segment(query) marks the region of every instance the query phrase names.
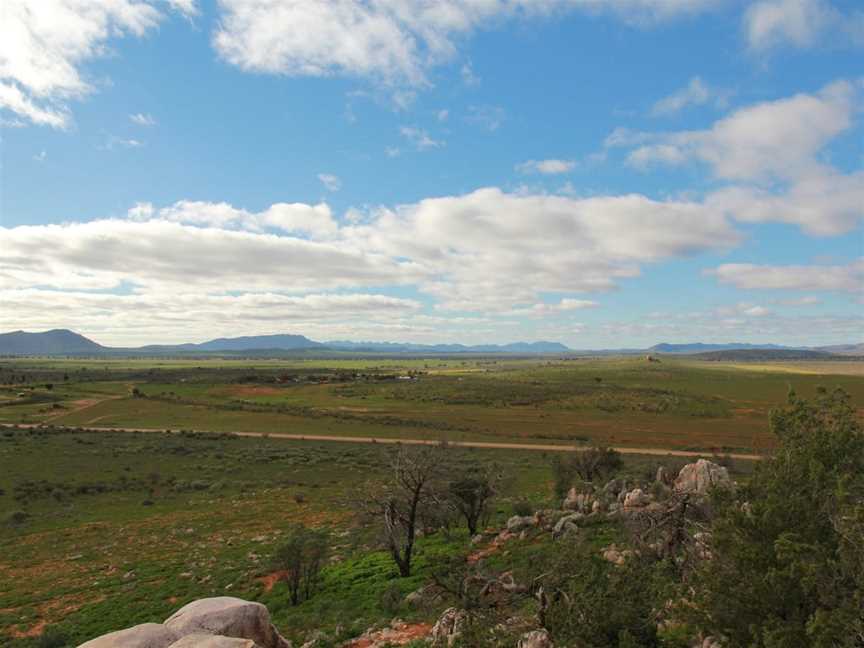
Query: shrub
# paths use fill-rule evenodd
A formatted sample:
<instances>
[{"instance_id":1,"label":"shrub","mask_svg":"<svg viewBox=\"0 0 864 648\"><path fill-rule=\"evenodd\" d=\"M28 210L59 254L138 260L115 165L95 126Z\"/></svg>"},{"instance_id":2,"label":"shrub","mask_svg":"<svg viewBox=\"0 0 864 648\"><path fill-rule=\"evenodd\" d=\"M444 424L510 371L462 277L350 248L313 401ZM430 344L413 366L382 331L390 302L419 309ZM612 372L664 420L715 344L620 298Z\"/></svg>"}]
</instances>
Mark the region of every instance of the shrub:
<instances>
[{"instance_id":1,"label":"shrub","mask_svg":"<svg viewBox=\"0 0 864 648\"><path fill-rule=\"evenodd\" d=\"M512 510L513 514L523 517L529 516L534 514L535 507L530 501L522 499L514 502L512 506Z\"/></svg>"}]
</instances>

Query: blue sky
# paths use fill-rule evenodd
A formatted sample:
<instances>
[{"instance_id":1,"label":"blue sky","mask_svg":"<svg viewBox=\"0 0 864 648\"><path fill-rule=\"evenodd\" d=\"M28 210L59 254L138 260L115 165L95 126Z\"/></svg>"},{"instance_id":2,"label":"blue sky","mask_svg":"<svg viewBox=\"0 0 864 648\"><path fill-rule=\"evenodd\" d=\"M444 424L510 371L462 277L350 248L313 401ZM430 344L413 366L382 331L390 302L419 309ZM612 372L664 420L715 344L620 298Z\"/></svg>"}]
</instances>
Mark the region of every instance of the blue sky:
<instances>
[{"instance_id":1,"label":"blue sky","mask_svg":"<svg viewBox=\"0 0 864 648\"><path fill-rule=\"evenodd\" d=\"M439 0L292 2L280 0L9 1L0 35L0 113L3 125L0 239L0 330L70 327L105 344L198 341L221 336L292 332L315 338L471 343L553 339L577 348L643 346L662 341L743 341L817 345L861 341L864 280L864 9L852 0Z\"/></svg>"}]
</instances>

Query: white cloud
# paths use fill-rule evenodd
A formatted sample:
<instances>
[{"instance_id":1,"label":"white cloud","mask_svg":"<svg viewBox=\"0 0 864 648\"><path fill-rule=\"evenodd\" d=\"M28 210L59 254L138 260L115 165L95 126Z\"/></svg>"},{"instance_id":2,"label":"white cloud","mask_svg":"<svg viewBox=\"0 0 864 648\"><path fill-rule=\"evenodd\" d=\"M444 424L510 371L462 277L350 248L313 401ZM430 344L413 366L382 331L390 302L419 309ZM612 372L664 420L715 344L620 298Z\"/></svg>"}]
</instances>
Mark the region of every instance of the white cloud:
<instances>
[{"instance_id":1,"label":"white cloud","mask_svg":"<svg viewBox=\"0 0 864 648\"><path fill-rule=\"evenodd\" d=\"M691 78L687 86L656 102L652 108L652 116L665 116L677 113L690 106L697 106L712 102L719 107L724 107L728 99L728 93L713 88L706 84L698 75Z\"/></svg>"},{"instance_id":2,"label":"white cloud","mask_svg":"<svg viewBox=\"0 0 864 648\"><path fill-rule=\"evenodd\" d=\"M113 0L109 2L95 0L3 0L3 19L0 23L0 108L34 124L62 128L68 127L70 119L68 105L69 100L81 98L93 91L93 87L79 68L87 61L104 56L110 52L108 44L111 40L128 35L140 37L155 28L164 16L155 0ZM173 0L168 7L189 13L195 6L190 0Z\"/></svg>"},{"instance_id":3,"label":"white cloud","mask_svg":"<svg viewBox=\"0 0 864 648\"><path fill-rule=\"evenodd\" d=\"M341 180L336 176L332 174L320 173L317 177L327 190L331 192L338 192L341 188Z\"/></svg>"},{"instance_id":4,"label":"white cloud","mask_svg":"<svg viewBox=\"0 0 864 648\"><path fill-rule=\"evenodd\" d=\"M356 0L337 0L330 2L282 2L278 0L220 0L222 14L213 41L215 49L226 61L244 70L296 76L321 76L342 75L371 78L390 84L428 85L429 69L454 58L462 41L476 30L493 26L504 19L526 19L575 10L613 13L630 22L653 22L702 12L721 4L722 0L484 0L480 2L473 0L378 0L371 2ZM477 80L468 63L459 70L468 83Z\"/></svg>"},{"instance_id":5,"label":"white cloud","mask_svg":"<svg viewBox=\"0 0 864 648\"><path fill-rule=\"evenodd\" d=\"M607 140L607 146L631 146L641 141L646 143L631 152L627 158L635 165L644 167L653 162L679 164L690 159L696 159L709 164L717 177L730 180L760 180L797 178L819 166L816 155L827 143L851 126L860 92L852 83L842 80L828 85L814 95L802 93L789 98L762 103L740 109L715 123L709 130L676 132L663 134L634 133L624 130L614 132Z\"/></svg>"},{"instance_id":6,"label":"white cloud","mask_svg":"<svg viewBox=\"0 0 864 648\"><path fill-rule=\"evenodd\" d=\"M160 220L207 227L227 229L241 229L257 233L270 229L278 230L284 233L304 234L313 238L324 239L334 236L338 230L338 225L333 217L330 207L325 203L310 205L303 203L275 203L265 210L257 213L234 207L226 203L212 203L200 201L180 201L170 206L157 210L148 203L140 203L130 209L128 215L131 219L139 221Z\"/></svg>"},{"instance_id":7,"label":"white cloud","mask_svg":"<svg viewBox=\"0 0 864 648\"><path fill-rule=\"evenodd\" d=\"M569 173L575 166L575 162L571 160L551 159L545 160L530 160L520 164L516 167L519 172L524 173L557 174Z\"/></svg>"},{"instance_id":8,"label":"white cloud","mask_svg":"<svg viewBox=\"0 0 864 648\"><path fill-rule=\"evenodd\" d=\"M826 291L860 293L864 292L864 258L847 265L794 265L780 266L745 264L725 264L705 272L716 277L722 283L730 284L743 289L762 289L808 291Z\"/></svg>"},{"instance_id":9,"label":"white cloud","mask_svg":"<svg viewBox=\"0 0 864 648\"><path fill-rule=\"evenodd\" d=\"M368 224L342 228L343 236L361 247L412 260L429 269L435 276L420 283L420 290L436 298L439 309L499 312L538 302L538 294L593 292L613 289L619 279L638 275L641 264L732 246L740 239L721 214L694 202L654 201L639 195L615 196L577 199L560 196L505 193L497 188L485 188L460 196L431 198L412 205L377 210Z\"/></svg>"},{"instance_id":10,"label":"white cloud","mask_svg":"<svg viewBox=\"0 0 864 648\"><path fill-rule=\"evenodd\" d=\"M150 114L140 113L129 114L129 118L132 122L141 126L150 127L156 125L156 121Z\"/></svg>"},{"instance_id":11,"label":"white cloud","mask_svg":"<svg viewBox=\"0 0 864 648\"><path fill-rule=\"evenodd\" d=\"M33 156L33 159L38 162L44 162L47 157L47 151L43 150Z\"/></svg>"},{"instance_id":12,"label":"white cloud","mask_svg":"<svg viewBox=\"0 0 864 648\"><path fill-rule=\"evenodd\" d=\"M530 315L564 313L595 305L578 294L615 289L619 280L639 274L642 265L735 245L740 238L721 213L698 203L653 200L637 195L576 199L559 196L506 193L494 187L463 195L428 199L414 204L375 209L365 214L352 210L340 225L326 204L278 203L256 212L221 203L183 201L161 208L143 202L132 207L126 219L0 228L0 289L113 290L126 285L136 295L171 301L173 293L207 296L274 292L298 294L336 290L357 291L373 287L410 285L433 299L434 308L503 314L532 304ZM544 304L543 295L561 294L558 304Z\"/></svg>"},{"instance_id":13,"label":"white cloud","mask_svg":"<svg viewBox=\"0 0 864 648\"><path fill-rule=\"evenodd\" d=\"M423 151L435 148L440 148L444 146L445 142L433 139L425 130L420 128L403 126L399 130L400 134L404 137L419 151ZM396 157L391 155L389 157Z\"/></svg>"},{"instance_id":14,"label":"white cloud","mask_svg":"<svg viewBox=\"0 0 864 648\"><path fill-rule=\"evenodd\" d=\"M449 110L447 109L441 109L436 113L436 117L439 122L446 122L449 117Z\"/></svg>"},{"instance_id":15,"label":"white cloud","mask_svg":"<svg viewBox=\"0 0 864 648\"><path fill-rule=\"evenodd\" d=\"M839 235L853 230L864 217L864 171L845 175L825 168L799 180L785 192L775 193L756 187L732 187L713 192L707 199L708 203L744 222L783 222L797 225L810 234L820 236Z\"/></svg>"},{"instance_id":16,"label":"white cloud","mask_svg":"<svg viewBox=\"0 0 864 648\"><path fill-rule=\"evenodd\" d=\"M864 44L864 13L861 9L844 12L838 9L828 0L761 0L749 6L744 16L744 28L747 41L750 49L762 51L788 44L800 48L811 47L824 40L830 40L834 45L843 41L859 45Z\"/></svg>"},{"instance_id":17,"label":"white cloud","mask_svg":"<svg viewBox=\"0 0 864 648\"><path fill-rule=\"evenodd\" d=\"M853 119L861 107L861 86L841 79L827 85L815 94L803 94L742 108L715 123L708 130L665 133L647 133L618 128L607 137L605 147L629 148L628 163L641 168L656 164L680 165L694 159L708 164L715 178L733 183L708 195L706 203L741 221L752 222L784 222L797 225L812 235L828 236L849 232L864 216L864 172L842 173L825 162L824 150L830 142L853 126Z\"/></svg>"}]
</instances>

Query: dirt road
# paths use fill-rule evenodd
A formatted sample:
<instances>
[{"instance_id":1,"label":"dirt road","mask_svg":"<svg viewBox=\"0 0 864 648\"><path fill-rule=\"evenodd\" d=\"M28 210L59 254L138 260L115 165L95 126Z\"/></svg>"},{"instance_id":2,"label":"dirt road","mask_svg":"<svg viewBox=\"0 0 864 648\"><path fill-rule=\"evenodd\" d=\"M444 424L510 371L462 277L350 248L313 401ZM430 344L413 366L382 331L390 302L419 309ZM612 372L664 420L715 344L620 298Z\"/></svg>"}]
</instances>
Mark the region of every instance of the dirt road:
<instances>
[{"instance_id":1,"label":"dirt road","mask_svg":"<svg viewBox=\"0 0 864 648\"><path fill-rule=\"evenodd\" d=\"M299 441L312 441L346 443L422 445L438 445L442 441L427 439L314 435L308 435L235 431L226 433L244 437L263 437ZM563 445L469 441L446 441L447 445L454 447L469 448L518 450L552 452L569 452L580 449L578 447ZM706 452L666 449L660 448L613 447L620 454L683 457L710 457L712 453ZM150 432L165 432L165 429L147 428L80 426L87 429L99 431ZM762 460L763 456L755 454L723 453L733 459L752 461ZM34 428L41 427L41 424L4 424L0 427L11 428L11 427ZM207 432L202 429L196 432Z\"/></svg>"}]
</instances>

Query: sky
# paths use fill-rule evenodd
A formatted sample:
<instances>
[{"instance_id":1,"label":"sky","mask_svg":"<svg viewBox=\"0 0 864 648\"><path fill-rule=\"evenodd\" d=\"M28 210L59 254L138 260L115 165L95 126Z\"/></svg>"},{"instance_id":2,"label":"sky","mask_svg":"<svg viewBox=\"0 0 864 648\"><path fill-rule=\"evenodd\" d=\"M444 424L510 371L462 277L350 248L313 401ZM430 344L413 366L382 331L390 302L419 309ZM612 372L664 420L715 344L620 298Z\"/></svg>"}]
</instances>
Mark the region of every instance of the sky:
<instances>
[{"instance_id":1,"label":"sky","mask_svg":"<svg viewBox=\"0 0 864 648\"><path fill-rule=\"evenodd\" d=\"M661 342L741 342L820 346L864 340L864 7L859 0L33 0L4 0L0 25L0 331L70 328L106 345L197 342L221 336L296 333L318 340L491 343L551 340L579 349L642 347Z\"/></svg>"}]
</instances>

